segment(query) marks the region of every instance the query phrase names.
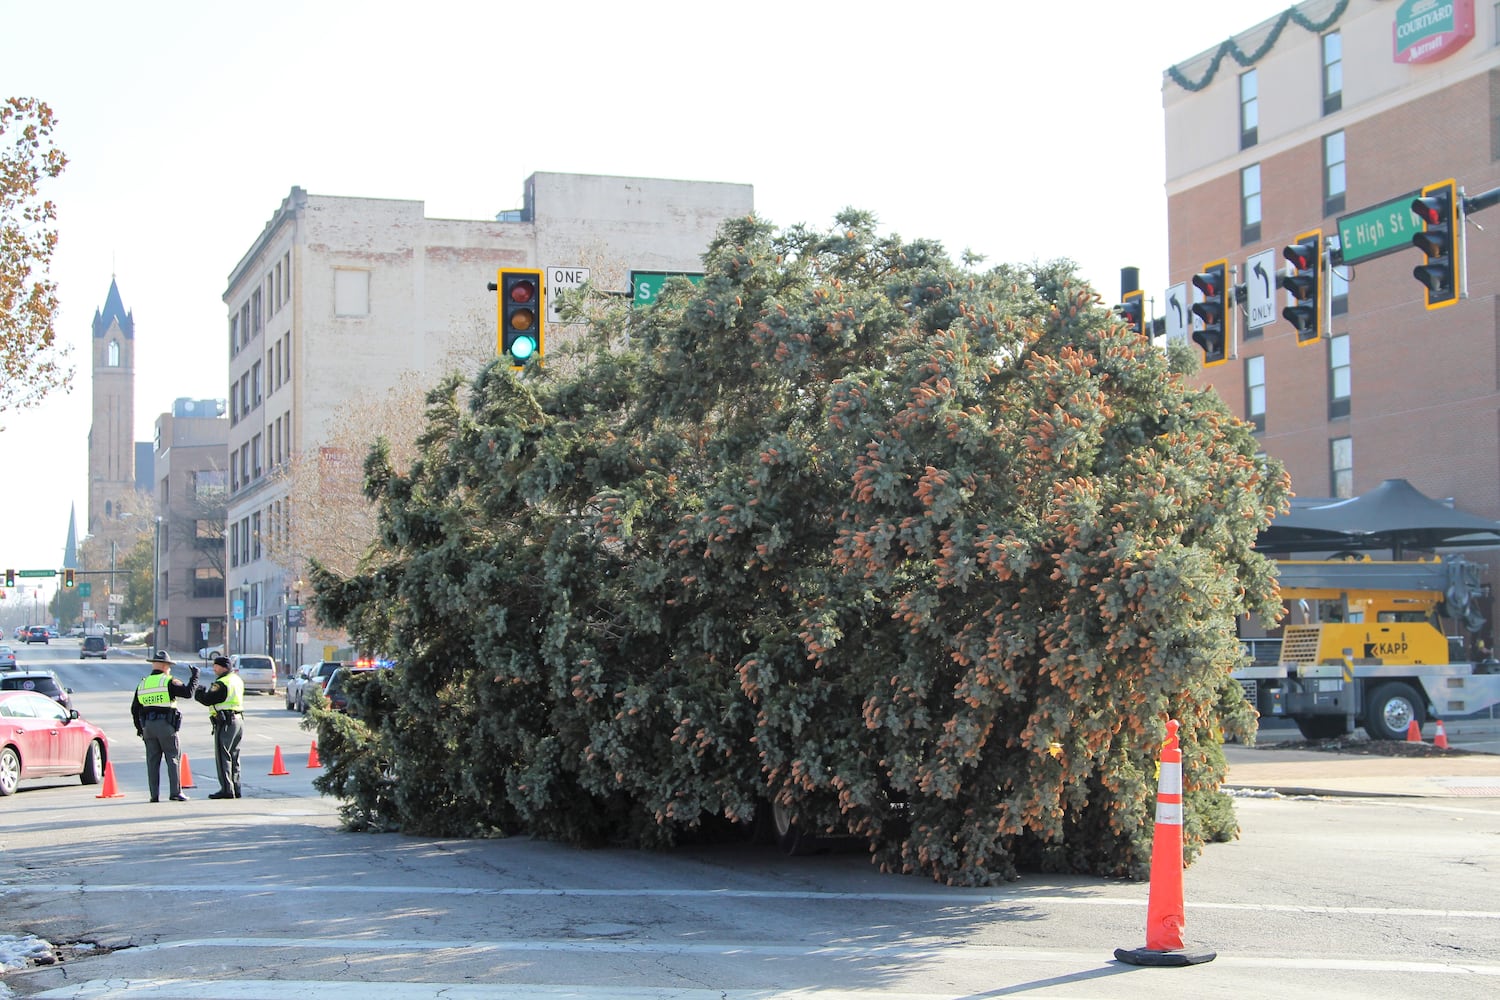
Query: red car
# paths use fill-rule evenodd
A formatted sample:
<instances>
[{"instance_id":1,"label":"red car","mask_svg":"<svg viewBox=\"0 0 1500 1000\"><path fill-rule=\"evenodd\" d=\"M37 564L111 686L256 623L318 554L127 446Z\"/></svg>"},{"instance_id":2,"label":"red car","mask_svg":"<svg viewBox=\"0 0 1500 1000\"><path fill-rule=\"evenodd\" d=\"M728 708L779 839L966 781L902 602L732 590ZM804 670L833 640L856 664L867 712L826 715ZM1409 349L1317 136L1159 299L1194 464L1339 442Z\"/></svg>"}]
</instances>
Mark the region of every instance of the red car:
<instances>
[{"instance_id":1,"label":"red car","mask_svg":"<svg viewBox=\"0 0 1500 1000\"><path fill-rule=\"evenodd\" d=\"M32 690L0 690L0 796L7 796L15 792L21 779L79 775L83 784L97 784L102 778L109 754L107 737L100 728L82 719L77 711L65 708L51 698Z\"/></svg>"}]
</instances>

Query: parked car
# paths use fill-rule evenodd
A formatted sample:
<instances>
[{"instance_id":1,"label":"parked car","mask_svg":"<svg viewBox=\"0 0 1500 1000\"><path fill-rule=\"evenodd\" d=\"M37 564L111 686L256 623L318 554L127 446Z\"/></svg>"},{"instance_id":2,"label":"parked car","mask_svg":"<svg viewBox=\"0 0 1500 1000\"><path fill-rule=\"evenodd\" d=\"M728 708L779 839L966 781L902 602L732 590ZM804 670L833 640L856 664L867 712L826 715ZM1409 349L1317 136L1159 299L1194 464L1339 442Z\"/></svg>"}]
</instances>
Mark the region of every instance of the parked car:
<instances>
[{"instance_id":1,"label":"parked car","mask_svg":"<svg viewBox=\"0 0 1500 1000\"><path fill-rule=\"evenodd\" d=\"M107 641L104 636L88 636L83 639L80 649L79 659L92 658L108 659L109 647Z\"/></svg>"},{"instance_id":2,"label":"parked car","mask_svg":"<svg viewBox=\"0 0 1500 1000\"><path fill-rule=\"evenodd\" d=\"M232 670L240 675L246 692L255 691L275 695L277 688L276 664L273 657L261 654L236 654L229 657Z\"/></svg>"},{"instance_id":3,"label":"parked car","mask_svg":"<svg viewBox=\"0 0 1500 1000\"><path fill-rule=\"evenodd\" d=\"M17 669L17 662L16 655L12 647L8 645L0 645L0 669L13 670Z\"/></svg>"},{"instance_id":4,"label":"parked car","mask_svg":"<svg viewBox=\"0 0 1500 1000\"><path fill-rule=\"evenodd\" d=\"M324 690L327 681L334 671L343 664L338 661L324 661L316 663L303 664L286 684L286 709L305 713L307 709L307 694L310 689Z\"/></svg>"},{"instance_id":5,"label":"parked car","mask_svg":"<svg viewBox=\"0 0 1500 1000\"><path fill-rule=\"evenodd\" d=\"M46 627L42 625L35 625L27 628L21 639L29 645L36 642L40 642L44 644L50 644L50 637Z\"/></svg>"},{"instance_id":6,"label":"parked car","mask_svg":"<svg viewBox=\"0 0 1500 1000\"><path fill-rule=\"evenodd\" d=\"M60 638L59 631L56 625L49 625L46 626L46 630L49 638Z\"/></svg>"},{"instance_id":7,"label":"parked car","mask_svg":"<svg viewBox=\"0 0 1500 1000\"><path fill-rule=\"evenodd\" d=\"M79 775L83 784L96 784L101 780L109 757L109 743L102 729L82 719L78 711L64 707L45 695L29 690L0 690L0 797L15 793L19 781L34 778Z\"/></svg>"},{"instance_id":8,"label":"parked car","mask_svg":"<svg viewBox=\"0 0 1500 1000\"><path fill-rule=\"evenodd\" d=\"M0 677L0 690L20 690L33 691L50 697L65 708L71 708L71 690L61 685L55 673L50 670L26 670L28 671L8 672Z\"/></svg>"},{"instance_id":9,"label":"parked car","mask_svg":"<svg viewBox=\"0 0 1500 1000\"><path fill-rule=\"evenodd\" d=\"M67 634L69 638L83 638L85 635L85 631L84 626L78 625L70 628Z\"/></svg>"}]
</instances>

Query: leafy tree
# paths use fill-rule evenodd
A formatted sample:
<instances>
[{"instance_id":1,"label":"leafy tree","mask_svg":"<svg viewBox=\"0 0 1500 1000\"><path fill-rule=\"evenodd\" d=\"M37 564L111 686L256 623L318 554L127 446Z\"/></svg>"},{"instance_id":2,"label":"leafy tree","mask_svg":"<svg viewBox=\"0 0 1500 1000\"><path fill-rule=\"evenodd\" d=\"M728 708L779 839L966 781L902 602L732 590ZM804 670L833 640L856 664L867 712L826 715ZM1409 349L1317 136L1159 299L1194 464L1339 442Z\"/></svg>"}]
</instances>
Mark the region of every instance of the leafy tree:
<instances>
[{"instance_id":1,"label":"leafy tree","mask_svg":"<svg viewBox=\"0 0 1500 1000\"><path fill-rule=\"evenodd\" d=\"M364 463L365 494L378 505L378 540L353 574L313 564L321 613L400 665L372 678L349 723L314 712L322 742L334 737L348 767L319 786L345 798L350 825L463 835L519 829L581 843L669 844L725 820L750 821L768 799L809 829L858 831L883 867L971 885L1014 877L1017 866L1141 876L1148 871L1155 767L1168 716L1182 721L1189 852L1237 830L1222 782L1222 733L1253 740L1253 715L1228 673L1240 660L1234 617L1277 610L1269 565L1251 550L1257 531L1287 499L1286 478L1212 392L1191 386L1189 351L1166 355L1117 325L1066 263L974 271L953 264L936 244L878 236L870 215L849 211L826 233L733 220L710 249L701 286L679 282L645 312L601 307L572 364L513 374L493 364L467 388L454 376L429 393L425 428L410 464L378 445Z\"/></svg>"},{"instance_id":2,"label":"leafy tree","mask_svg":"<svg viewBox=\"0 0 1500 1000\"><path fill-rule=\"evenodd\" d=\"M52 321L57 307L56 284L48 278L48 270L56 244L55 205L49 200L40 200L40 182L59 176L67 161L65 155L51 143L55 119L49 105L37 99L12 97L0 102L0 412L36 406L48 392L66 384L69 373L59 366Z\"/></svg>"}]
</instances>

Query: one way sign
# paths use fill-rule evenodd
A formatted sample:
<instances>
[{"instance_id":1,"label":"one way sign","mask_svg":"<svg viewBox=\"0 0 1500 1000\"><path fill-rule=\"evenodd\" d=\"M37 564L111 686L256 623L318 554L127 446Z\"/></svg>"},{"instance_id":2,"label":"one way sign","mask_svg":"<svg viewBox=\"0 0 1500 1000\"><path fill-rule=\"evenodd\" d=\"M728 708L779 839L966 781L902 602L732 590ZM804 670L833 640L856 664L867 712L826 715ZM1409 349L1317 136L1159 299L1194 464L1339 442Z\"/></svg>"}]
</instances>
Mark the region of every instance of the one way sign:
<instances>
[{"instance_id":1,"label":"one way sign","mask_svg":"<svg viewBox=\"0 0 1500 1000\"><path fill-rule=\"evenodd\" d=\"M562 323L561 307L563 296L557 294L559 290L580 288L589 280L590 269L586 267L553 265L546 268L545 273L546 288L547 318L549 323Z\"/></svg>"}]
</instances>

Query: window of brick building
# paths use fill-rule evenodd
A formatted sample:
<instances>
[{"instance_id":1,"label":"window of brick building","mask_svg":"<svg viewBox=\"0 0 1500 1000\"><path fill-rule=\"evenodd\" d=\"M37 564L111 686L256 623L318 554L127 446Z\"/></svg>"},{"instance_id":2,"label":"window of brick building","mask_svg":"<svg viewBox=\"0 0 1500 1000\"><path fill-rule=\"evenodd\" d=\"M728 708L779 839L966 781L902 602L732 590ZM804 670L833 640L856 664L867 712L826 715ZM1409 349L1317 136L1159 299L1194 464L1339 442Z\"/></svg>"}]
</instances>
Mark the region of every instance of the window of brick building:
<instances>
[{"instance_id":1,"label":"window of brick building","mask_svg":"<svg viewBox=\"0 0 1500 1000\"><path fill-rule=\"evenodd\" d=\"M1246 419L1253 423L1257 432L1265 431L1266 399L1266 387L1265 360L1263 356L1255 356L1246 358L1245 370L1246 384Z\"/></svg>"},{"instance_id":2,"label":"window of brick building","mask_svg":"<svg viewBox=\"0 0 1500 1000\"><path fill-rule=\"evenodd\" d=\"M1332 337L1329 342L1329 419L1347 417L1350 412L1350 400L1352 384L1350 360L1350 339L1348 334L1340 334Z\"/></svg>"},{"instance_id":3,"label":"window of brick building","mask_svg":"<svg viewBox=\"0 0 1500 1000\"><path fill-rule=\"evenodd\" d=\"M1245 149L1255 146L1258 140L1258 92L1257 71L1252 69L1240 74L1240 148Z\"/></svg>"},{"instance_id":4,"label":"window of brick building","mask_svg":"<svg viewBox=\"0 0 1500 1000\"><path fill-rule=\"evenodd\" d=\"M1327 115L1339 111L1342 106L1342 55L1341 32L1334 31L1322 36L1322 60L1323 114Z\"/></svg>"},{"instance_id":5,"label":"window of brick building","mask_svg":"<svg viewBox=\"0 0 1500 1000\"><path fill-rule=\"evenodd\" d=\"M1332 440L1330 444L1332 497L1343 499L1353 497L1352 484L1352 437L1340 437Z\"/></svg>"},{"instance_id":6,"label":"window of brick building","mask_svg":"<svg viewBox=\"0 0 1500 1000\"><path fill-rule=\"evenodd\" d=\"M1253 164L1241 169L1242 237L1242 243L1251 243L1259 240L1261 231L1261 180L1259 164Z\"/></svg>"},{"instance_id":7,"label":"window of brick building","mask_svg":"<svg viewBox=\"0 0 1500 1000\"><path fill-rule=\"evenodd\" d=\"M1344 211L1346 187L1345 134L1342 130L1323 137L1324 216L1336 215Z\"/></svg>"}]
</instances>

